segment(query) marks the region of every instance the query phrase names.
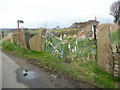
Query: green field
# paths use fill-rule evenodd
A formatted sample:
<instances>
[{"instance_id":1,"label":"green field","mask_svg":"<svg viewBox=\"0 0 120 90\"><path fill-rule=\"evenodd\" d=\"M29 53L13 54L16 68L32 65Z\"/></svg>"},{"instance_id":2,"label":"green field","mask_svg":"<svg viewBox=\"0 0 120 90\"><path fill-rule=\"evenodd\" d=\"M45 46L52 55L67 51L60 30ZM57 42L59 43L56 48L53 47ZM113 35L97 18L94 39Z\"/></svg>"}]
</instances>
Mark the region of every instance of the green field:
<instances>
[{"instance_id":1,"label":"green field","mask_svg":"<svg viewBox=\"0 0 120 90\"><path fill-rule=\"evenodd\" d=\"M64 28L62 29L48 29L48 31L59 31L72 30L79 30L79 28ZM38 30L29 30L30 32L30 34L37 34Z\"/></svg>"},{"instance_id":2,"label":"green field","mask_svg":"<svg viewBox=\"0 0 120 90\"><path fill-rule=\"evenodd\" d=\"M114 44L118 45L118 42L120 44L119 40L120 42L120 29L117 30L111 33L113 41L113 45Z\"/></svg>"}]
</instances>

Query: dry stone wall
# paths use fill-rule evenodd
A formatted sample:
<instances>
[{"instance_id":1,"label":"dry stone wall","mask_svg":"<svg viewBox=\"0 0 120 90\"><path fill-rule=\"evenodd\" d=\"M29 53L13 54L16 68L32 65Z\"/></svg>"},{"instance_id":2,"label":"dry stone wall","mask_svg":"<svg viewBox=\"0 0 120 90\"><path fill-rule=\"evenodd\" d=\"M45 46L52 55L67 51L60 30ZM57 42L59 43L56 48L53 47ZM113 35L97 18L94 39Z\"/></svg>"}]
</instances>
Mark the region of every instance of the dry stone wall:
<instances>
[{"instance_id":1,"label":"dry stone wall","mask_svg":"<svg viewBox=\"0 0 120 90\"><path fill-rule=\"evenodd\" d=\"M86 22L77 22L71 25L70 28L83 28L87 26L91 26L96 25L100 22L95 20L94 20L90 20Z\"/></svg>"},{"instance_id":2,"label":"dry stone wall","mask_svg":"<svg viewBox=\"0 0 120 90\"><path fill-rule=\"evenodd\" d=\"M58 37L60 37L60 36L65 34L65 35L69 36L70 35L75 35L80 36L84 35L89 38L93 36L92 27L93 26L85 26L87 27L74 29L68 30L56 31L52 32Z\"/></svg>"},{"instance_id":3,"label":"dry stone wall","mask_svg":"<svg viewBox=\"0 0 120 90\"><path fill-rule=\"evenodd\" d=\"M119 49L120 49L119 45L116 45L112 44L112 49L114 62L114 76L116 77L120 77L120 53Z\"/></svg>"},{"instance_id":4,"label":"dry stone wall","mask_svg":"<svg viewBox=\"0 0 120 90\"><path fill-rule=\"evenodd\" d=\"M30 34L27 28L20 30L19 35L20 33L20 46L24 48L29 49L29 44ZM13 41L18 45L19 44L18 33L19 32L14 32L13 35Z\"/></svg>"},{"instance_id":5,"label":"dry stone wall","mask_svg":"<svg viewBox=\"0 0 120 90\"><path fill-rule=\"evenodd\" d=\"M54 36L60 37L60 35L62 35L66 34L68 36L69 35L73 35L79 33L77 32L81 30L81 29L80 27L77 31L76 29L74 30L75 29L69 30L56 31L52 32L56 35Z\"/></svg>"},{"instance_id":6,"label":"dry stone wall","mask_svg":"<svg viewBox=\"0 0 120 90\"><path fill-rule=\"evenodd\" d=\"M78 31L77 35L80 36L85 35L87 37L92 37L93 33L92 30L92 26L87 26L85 27L79 31Z\"/></svg>"},{"instance_id":7,"label":"dry stone wall","mask_svg":"<svg viewBox=\"0 0 120 90\"><path fill-rule=\"evenodd\" d=\"M118 25L114 23L115 24L109 23L105 23L107 24L103 24L97 25L98 30L99 29L102 29L102 27L106 26L106 25L110 27L110 32L113 32L118 29Z\"/></svg>"},{"instance_id":8,"label":"dry stone wall","mask_svg":"<svg viewBox=\"0 0 120 90\"><path fill-rule=\"evenodd\" d=\"M104 25L104 27L99 30L98 38L97 43L98 50L97 48L98 59L97 63L98 67L107 72L111 74L116 77L120 77L120 50L119 52L120 48L120 45L114 45L112 42L111 35L110 37L111 33L110 35L110 29L108 25Z\"/></svg>"},{"instance_id":9,"label":"dry stone wall","mask_svg":"<svg viewBox=\"0 0 120 90\"><path fill-rule=\"evenodd\" d=\"M113 53L114 63L114 76L116 77L120 77L120 54L117 53Z\"/></svg>"}]
</instances>

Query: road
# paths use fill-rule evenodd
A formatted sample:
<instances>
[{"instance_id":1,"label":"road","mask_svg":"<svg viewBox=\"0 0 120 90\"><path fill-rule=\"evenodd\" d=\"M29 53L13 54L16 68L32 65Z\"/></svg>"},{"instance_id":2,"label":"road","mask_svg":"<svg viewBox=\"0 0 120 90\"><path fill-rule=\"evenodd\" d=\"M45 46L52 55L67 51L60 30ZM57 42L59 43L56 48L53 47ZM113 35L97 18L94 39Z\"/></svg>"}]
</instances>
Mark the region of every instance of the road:
<instances>
[{"instance_id":1,"label":"road","mask_svg":"<svg viewBox=\"0 0 120 90\"><path fill-rule=\"evenodd\" d=\"M44 71L37 67L30 64L27 64L25 59L20 58L12 56L2 52L0 52L0 55L2 55L2 88L72 88L73 86L66 80L62 78L61 79L57 79L57 76L54 75Z\"/></svg>"},{"instance_id":2,"label":"road","mask_svg":"<svg viewBox=\"0 0 120 90\"><path fill-rule=\"evenodd\" d=\"M29 88L27 86L22 83L17 82L16 78L16 74L15 71L21 67L18 65L12 60L7 56L5 54L1 53L2 55L2 88Z\"/></svg>"}]
</instances>

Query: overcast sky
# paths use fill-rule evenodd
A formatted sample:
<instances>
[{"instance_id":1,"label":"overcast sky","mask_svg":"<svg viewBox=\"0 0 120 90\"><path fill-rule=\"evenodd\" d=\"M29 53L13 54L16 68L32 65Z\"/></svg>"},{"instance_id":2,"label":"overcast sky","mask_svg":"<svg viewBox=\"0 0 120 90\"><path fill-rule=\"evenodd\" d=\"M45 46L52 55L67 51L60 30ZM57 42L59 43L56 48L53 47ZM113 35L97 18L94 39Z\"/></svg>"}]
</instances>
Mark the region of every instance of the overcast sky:
<instances>
[{"instance_id":1,"label":"overcast sky","mask_svg":"<svg viewBox=\"0 0 120 90\"><path fill-rule=\"evenodd\" d=\"M111 4L117 0L0 0L0 28L17 28L17 19L24 20L24 24L20 26L22 27L29 28L35 28L44 27L47 20L47 28L52 28L57 26L58 25L61 27L67 27L71 25L72 23L77 22L92 20L96 16L98 20L102 23L112 23L114 18L113 17L109 15L110 9Z\"/></svg>"}]
</instances>

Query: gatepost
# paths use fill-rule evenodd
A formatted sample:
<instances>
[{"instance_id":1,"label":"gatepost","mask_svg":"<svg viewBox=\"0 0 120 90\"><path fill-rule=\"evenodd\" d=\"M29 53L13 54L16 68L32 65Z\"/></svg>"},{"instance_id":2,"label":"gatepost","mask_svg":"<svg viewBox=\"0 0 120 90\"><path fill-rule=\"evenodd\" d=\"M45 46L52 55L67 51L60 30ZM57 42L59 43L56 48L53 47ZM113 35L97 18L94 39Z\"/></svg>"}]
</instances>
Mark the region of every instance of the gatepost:
<instances>
[{"instance_id":1,"label":"gatepost","mask_svg":"<svg viewBox=\"0 0 120 90\"><path fill-rule=\"evenodd\" d=\"M37 51L44 51L45 38L46 30L47 29L42 28L41 27L38 31L37 35L33 36L29 41L30 49Z\"/></svg>"},{"instance_id":2,"label":"gatepost","mask_svg":"<svg viewBox=\"0 0 120 90\"><path fill-rule=\"evenodd\" d=\"M23 47L27 49L31 49L30 48L29 44L30 34L27 28L23 29L21 31L22 44L22 48Z\"/></svg>"},{"instance_id":3,"label":"gatepost","mask_svg":"<svg viewBox=\"0 0 120 90\"><path fill-rule=\"evenodd\" d=\"M113 62L114 64L113 59L113 55L112 57L113 53L112 55L111 39L110 32L110 27L106 25L107 26L105 26L101 29L99 31L97 43L97 53L98 59L97 63L98 67L107 72L113 75L114 66Z\"/></svg>"},{"instance_id":4,"label":"gatepost","mask_svg":"<svg viewBox=\"0 0 120 90\"><path fill-rule=\"evenodd\" d=\"M117 22L118 26L118 39L117 52L119 55L117 59L119 60L117 60L118 62L117 66L118 65L117 71L119 72L117 74L119 78L120 76L120 16ZM120 88L120 81L118 84L118 88Z\"/></svg>"}]
</instances>

